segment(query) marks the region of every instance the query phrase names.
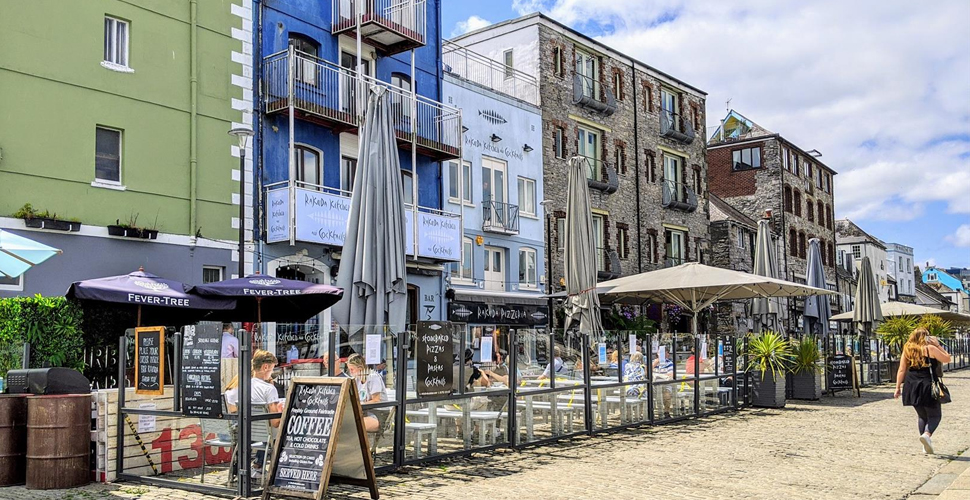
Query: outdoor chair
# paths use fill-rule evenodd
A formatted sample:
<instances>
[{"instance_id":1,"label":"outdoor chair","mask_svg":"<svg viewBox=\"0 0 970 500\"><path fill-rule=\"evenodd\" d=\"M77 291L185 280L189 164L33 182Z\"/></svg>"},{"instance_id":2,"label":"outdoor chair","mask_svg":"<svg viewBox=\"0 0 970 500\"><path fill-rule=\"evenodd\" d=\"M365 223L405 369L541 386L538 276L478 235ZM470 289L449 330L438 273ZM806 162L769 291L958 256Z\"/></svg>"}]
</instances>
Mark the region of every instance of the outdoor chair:
<instances>
[{"instance_id":1,"label":"outdoor chair","mask_svg":"<svg viewBox=\"0 0 970 500\"><path fill-rule=\"evenodd\" d=\"M236 427L233 421L219 419L200 419L200 425L203 437L201 482L204 483L205 479L206 455L208 447L230 448L230 453L231 457L230 461L228 485L231 481L232 469L235 463ZM228 414L227 404L225 398L225 394L221 397L223 414ZM215 437L211 438L206 437L211 433L215 433Z\"/></svg>"},{"instance_id":2,"label":"outdoor chair","mask_svg":"<svg viewBox=\"0 0 970 500\"><path fill-rule=\"evenodd\" d=\"M394 417L396 408L392 407L387 410L387 415L376 433L367 432L372 456L376 455L376 452L379 440L383 438L387 432L391 430L394 424Z\"/></svg>"}]
</instances>

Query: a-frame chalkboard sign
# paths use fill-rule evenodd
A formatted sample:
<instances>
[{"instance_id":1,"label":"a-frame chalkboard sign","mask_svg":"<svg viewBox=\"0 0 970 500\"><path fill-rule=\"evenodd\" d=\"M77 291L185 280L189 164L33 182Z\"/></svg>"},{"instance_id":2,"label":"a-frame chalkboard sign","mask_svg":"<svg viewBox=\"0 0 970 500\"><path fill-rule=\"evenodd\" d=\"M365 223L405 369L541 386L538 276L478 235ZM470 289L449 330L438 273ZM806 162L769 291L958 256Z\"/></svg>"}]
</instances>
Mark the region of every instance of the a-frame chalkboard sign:
<instances>
[{"instance_id":1,"label":"a-frame chalkboard sign","mask_svg":"<svg viewBox=\"0 0 970 500\"><path fill-rule=\"evenodd\" d=\"M827 373L827 389L829 393L833 395L837 392L847 390L851 392L855 392L857 397L861 397L859 386L858 374L856 368L856 358L852 356L839 354L828 358L826 371Z\"/></svg>"},{"instance_id":2,"label":"a-frame chalkboard sign","mask_svg":"<svg viewBox=\"0 0 970 500\"><path fill-rule=\"evenodd\" d=\"M156 327L140 327L135 329L135 388L137 394L150 395L164 395L165 327L158 326Z\"/></svg>"},{"instance_id":3,"label":"a-frame chalkboard sign","mask_svg":"<svg viewBox=\"0 0 970 500\"><path fill-rule=\"evenodd\" d=\"M329 484L350 484L369 488L372 500L379 498L372 459L368 447L363 421L363 416L354 379L331 377L296 377L291 380L280 425L280 435L276 440L262 499L267 500L272 496L288 496L320 500L325 497Z\"/></svg>"}]
</instances>

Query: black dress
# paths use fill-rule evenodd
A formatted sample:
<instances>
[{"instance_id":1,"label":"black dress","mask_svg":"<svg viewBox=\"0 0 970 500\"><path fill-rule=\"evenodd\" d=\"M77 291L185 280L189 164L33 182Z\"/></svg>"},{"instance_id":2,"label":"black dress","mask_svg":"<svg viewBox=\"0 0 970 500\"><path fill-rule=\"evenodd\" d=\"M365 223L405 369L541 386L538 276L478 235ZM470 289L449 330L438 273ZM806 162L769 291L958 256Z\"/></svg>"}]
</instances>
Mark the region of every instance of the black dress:
<instances>
[{"instance_id":1,"label":"black dress","mask_svg":"<svg viewBox=\"0 0 970 500\"><path fill-rule=\"evenodd\" d=\"M931 370L935 369L935 364L939 362L934 359L930 358L931 365L929 367L917 368L909 368L905 376L902 391L903 406L914 406L934 408L940 408L940 402L933 397L932 392L932 380Z\"/></svg>"}]
</instances>

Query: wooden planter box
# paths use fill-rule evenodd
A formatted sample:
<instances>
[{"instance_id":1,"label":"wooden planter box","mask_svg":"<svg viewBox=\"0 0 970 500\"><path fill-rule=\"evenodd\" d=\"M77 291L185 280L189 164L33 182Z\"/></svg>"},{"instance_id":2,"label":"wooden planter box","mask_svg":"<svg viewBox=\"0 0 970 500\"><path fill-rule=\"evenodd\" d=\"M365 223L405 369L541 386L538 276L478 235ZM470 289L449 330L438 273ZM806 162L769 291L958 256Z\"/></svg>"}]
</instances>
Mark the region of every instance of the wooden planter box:
<instances>
[{"instance_id":1,"label":"wooden planter box","mask_svg":"<svg viewBox=\"0 0 970 500\"><path fill-rule=\"evenodd\" d=\"M822 377L821 373L800 372L791 375L792 379L792 395L793 399L806 400L820 400L822 393Z\"/></svg>"},{"instance_id":2,"label":"wooden planter box","mask_svg":"<svg viewBox=\"0 0 970 500\"><path fill-rule=\"evenodd\" d=\"M780 374L773 379L771 372L763 373L756 371L751 374L752 387L751 388L751 404L756 407L771 408L783 408L786 403L785 391L786 383L785 373Z\"/></svg>"}]
</instances>

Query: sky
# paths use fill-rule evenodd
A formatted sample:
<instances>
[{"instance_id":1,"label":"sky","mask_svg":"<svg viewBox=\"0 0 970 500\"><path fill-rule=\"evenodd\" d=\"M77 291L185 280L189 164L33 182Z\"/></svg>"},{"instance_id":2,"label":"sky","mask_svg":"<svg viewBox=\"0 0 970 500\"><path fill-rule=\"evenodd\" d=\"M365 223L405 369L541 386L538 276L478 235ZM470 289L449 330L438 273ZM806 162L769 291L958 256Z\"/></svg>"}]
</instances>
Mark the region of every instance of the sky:
<instances>
[{"instance_id":1,"label":"sky","mask_svg":"<svg viewBox=\"0 0 970 500\"><path fill-rule=\"evenodd\" d=\"M941 0L919 5L910 1L842 0L786 1L771 0L613 0L606 2L571 0L495 0L485 3L465 0L442 0L442 29L444 36L453 36L497 22L539 11L624 53L707 92L707 133L712 133L729 106L760 125L787 138L805 150L816 149L824 155L819 159L836 171L835 209L837 218L848 218L881 240L913 246L917 263L970 268L970 1Z\"/></svg>"}]
</instances>

